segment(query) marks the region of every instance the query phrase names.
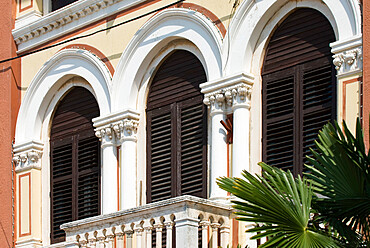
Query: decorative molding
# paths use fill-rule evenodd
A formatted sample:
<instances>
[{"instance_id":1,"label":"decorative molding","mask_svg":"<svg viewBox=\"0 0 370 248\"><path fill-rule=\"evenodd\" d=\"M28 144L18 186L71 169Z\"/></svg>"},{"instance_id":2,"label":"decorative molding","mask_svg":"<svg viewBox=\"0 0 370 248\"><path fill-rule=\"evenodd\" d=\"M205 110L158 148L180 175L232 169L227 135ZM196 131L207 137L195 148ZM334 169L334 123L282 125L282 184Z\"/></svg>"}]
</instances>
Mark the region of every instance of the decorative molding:
<instances>
[{"instance_id":1,"label":"decorative molding","mask_svg":"<svg viewBox=\"0 0 370 248\"><path fill-rule=\"evenodd\" d=\"M13 161L15 165L15 169L17 173L35 168L37 169L41 169L40 159L42 155L43 147L44 146L42 142L38 141L31 141L29 142L14 146L13 153L14 151Z\"/></svg>"},{"instance_id":2,"label":"decorative molding","mask_svg":"<svg viewBox=\"0 0 370 248\"><path fill-rule=\"evenodd\" d=\"M205 94L203 103L207 105L207 106L216 107L215 104L219 107L225 106L226 107L233 107L241 105L246 105L249 109L250 105L250 100L254 77L250 74L242 73L222 78L217 80L201 84L200 86L202 90L201 92Z\"/></svg>"},{"instance_id":3,"label":"decorative molding","mask_svg":"<svg viewBox=\"0 0 370 248\"><path fill-rule=\"evenodd\" d=\"M42 18L42 13L36 10L31 10L33 11L28 12L25 14L23 14L16 19L15 22L15 29L17 29L24 26L28 25Z\"/></svg>"},{"instance_id":4,"label":"decorative molding","mask_svg":"<svg viewBox=\"0 0 370 248\"><path fill-rule=\"evenodd\" d=\"M28 239L19 241L16 242L15 248L26 248L31 247L36 248L41 247L39 248L43 247L42 245L42 241L38 239L32 238ZM59 246L57 247L61 247L63 246ZM61 245L61 243L58 244ZM52 247L51 245L50 247ZM54 247L56 247L55 245Z\"/></svg>"},{"instance_id":5,"label":"decorative molding","mask_svg":"<svg viewBox=\"0 0 370 248\"><path fill-rule=\"evenodd\" d=\"M121 112L114 113L108 116L98 117L93 119L95 129L95 133L97 137L102 140L106 139L111 140L115 138L122 141L126 139L132 139L136 140L136 136L137 130L139 123L139 113L133 110L128 109Z\"/></svg>"},{"instance_id":6,"label":"decorative molding","mask_svg":"<svg viewBox=\"0 0 370 248\"><path fill-rule=\"evenodd\" d=\"M28 23L22 26L19 26L12 31L14 39L17 45L23 45L18 47L20 48L18 52L20 53L46 42L62 36L102 19L145 2L147 0L131 0L127 1L117 0L84 0L80 1L77 1L65 7L50 13L31 23ZM22 44L25 43L30 43L31 39L34 41L29 44ZM59 29L63 26L62 30ZM44 36L41 39L40 36ZM45 34L50 34L46 36Z\"/></svg>"},{"instance_id":7,"label":"decorative molding","mask_svg":"<svg viewBox=\"0 0 370 248\"><path fill-rule=\"evenodd\" d=\"M361 35L355 36L350 39L335 42L330 44L332 48L333 58L333 63L338 73L338 77L350 76L354 74L361 73L363 65L362 42L362 37Z\"/></svg>"}]
</instances>

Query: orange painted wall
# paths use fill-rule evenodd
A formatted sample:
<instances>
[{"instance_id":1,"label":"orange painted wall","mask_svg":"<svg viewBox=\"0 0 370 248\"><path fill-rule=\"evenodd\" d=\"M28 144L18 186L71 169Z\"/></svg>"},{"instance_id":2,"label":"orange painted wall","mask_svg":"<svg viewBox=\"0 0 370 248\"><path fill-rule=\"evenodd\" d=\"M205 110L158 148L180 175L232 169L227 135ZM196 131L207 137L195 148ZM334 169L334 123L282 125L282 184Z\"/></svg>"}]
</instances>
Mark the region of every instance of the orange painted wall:
<instances>
[{"instance_id":1,"label":"orange painted wall","mask_svg":"<svg viewBox=\"0 0 370 248\"><path fill-rule=\"evenodd\" d=\"M14 137L16 119L20 103L20 60L1 64L0 65L0 152L1 157L0 164L0 247L14 247L14 238L12 235L12 187L12 157L11 153L12 149L11 145ZM1 11L0 20L0 60L11 57L16 56L16 46L12 37L11 31L14 26L14 20L16 8L14 0L0 0L0 7Z\"/></svg>"},{"instance_id":2,"label":"orange painted wall","mask_svg":"<svg viewBox=\"0 0 370 248\"><path fill-rule=\"evenodd\" d=\"M363 3L363 117L364 123L366 144L367 144L369 148L369 121L370 115L369 117L370 111L370 1L366 0Z\"/></svg>"}]
</instances>

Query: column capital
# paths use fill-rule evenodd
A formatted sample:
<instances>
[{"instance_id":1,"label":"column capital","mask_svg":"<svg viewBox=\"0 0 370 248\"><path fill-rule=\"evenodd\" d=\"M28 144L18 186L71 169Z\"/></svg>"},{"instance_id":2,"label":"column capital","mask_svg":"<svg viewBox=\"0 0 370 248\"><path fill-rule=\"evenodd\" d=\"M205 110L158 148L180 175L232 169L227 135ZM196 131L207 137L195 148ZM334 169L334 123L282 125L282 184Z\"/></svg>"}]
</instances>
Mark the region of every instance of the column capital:
<instances>
[{"instance_id":1,"label":"column capital","mask_svg":"<svg viewBox=\"0 0 370 248\"><path fill-rule=\"evenodd\" d=\"M44 144L42 142L33 140L31 141L20 144L16 144L13 149L13 162L15 165L15 169L17 173L28 170L33 169L41 169L41 165L40 160L42 155L43 149Z\"/></svg>"},{"instance_id":2,"label":"column capital","mask_svg":"<svg viewBox=\"0 0 370 248\"><path fill-rule=\"evenodd\" d=\"M337 41L330 44L332 48L333 58L333 63L337 71L338 78L348 77L353 75L362 73L363 65L363 58L362 35L358 35L348 39Z\"/></svg>"},{"instance_id":3,"label":"column capital","mask_svg":"<svg viewBox=\"0 0 370 248\"><path fill-rule=\"evenodd\" d=\"M115 144L115 140L114 133L112 126L109 124L104 126L96 128L95 130L95 134L99 139L102 143L102 147L107 146L113 145Z\"/></svg>"},{"instance_id":4,"label":"column capital","mask_svg":"<svg viewBox=\"0 0 370 248\"><path fill-rule=\"evenodd\" d=\"M202 91L201 92L205 94L203 103L211 107L211 112L217 110L223 110L228 107L233 107L241 105L245 107L249 108L250 104L250 100L251 92L254 80L254 76L243 72L233 75L224 77L217 80L212 81L201 84Z\"/></svg>"},{"instance_id":5,"label":"column capital","mask_svg":"<svg viewBox=\"0 0 370 248\"><path fill-rule=\"evenodd\" d=\"M136 137L137 129L139 122L139 113L131 109L127 109L122 111L99 117L93 119L96 135L103 143L104 146L104 142L108 143L113 143L114 139L118 141L131 140L136 141Z\"/></svg>"}]
</instances>

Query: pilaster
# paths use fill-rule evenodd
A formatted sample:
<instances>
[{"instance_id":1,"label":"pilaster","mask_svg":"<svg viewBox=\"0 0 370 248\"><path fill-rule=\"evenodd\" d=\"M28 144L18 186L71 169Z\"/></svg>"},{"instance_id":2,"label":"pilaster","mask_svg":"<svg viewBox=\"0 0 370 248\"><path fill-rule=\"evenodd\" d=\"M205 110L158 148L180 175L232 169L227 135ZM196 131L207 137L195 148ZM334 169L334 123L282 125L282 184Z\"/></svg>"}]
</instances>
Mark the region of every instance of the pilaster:
<instances>
[{"instance_id":1,"label":"pilaster","mask_svg":"<svg viewBox=\"0 0 370 248\"><path fill-rule=\"evenodd\" d=\"M15 145L13 151L14 155L12 160L15 165L16 177L16 211L17 215L16 219L17 223L16 235L17 239L16 247L42 247L42 234L41 223L42 223L40 207L42 204L41 167L41 158L44 144L39 141L32 141Z\"/></svg>"},{"instance_id":2,"label":"pilaster","mask_svg":"<svg viewBox=\"0 0 370 248\"><path fill-rule=\"evenodd\" d=\"M362 89L363 51L362 36L358 35L349 39L337 41L331 44L333 56L333 63L337 72L337 77L338 81L337 83L338 95L337 103L338 122L345 120L349 128L353 131L355 130L356 117L361 117L362 95Z\"/></svg>"}]
</instances>

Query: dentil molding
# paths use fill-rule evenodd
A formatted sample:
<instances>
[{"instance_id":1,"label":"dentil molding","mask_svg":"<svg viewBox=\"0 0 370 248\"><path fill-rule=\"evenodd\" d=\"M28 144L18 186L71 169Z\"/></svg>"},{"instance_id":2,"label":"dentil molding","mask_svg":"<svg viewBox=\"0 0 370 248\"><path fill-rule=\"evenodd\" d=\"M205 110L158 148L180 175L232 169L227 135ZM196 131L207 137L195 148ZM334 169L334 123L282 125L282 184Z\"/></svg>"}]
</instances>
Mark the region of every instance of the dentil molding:
<instances>
[{"instance_id":1,"label":"dentil molding","mask_svg":"<svg viewBox=\"0 0 370 248\"><path fill-rule=\"evenodd\" d=\"M37 169L41 169L40 159L42 155L43 147L44 146L42 142L38 141L32 141L14 146L13 153L14 153L13 158L13 162L15 165L15 169L17 173L35 168Z\"/></svg>"},{"instance_id":2,"label":"dentil molding","mask_svg":"<svg viewBox=\"0 0 370 248\"><path fill-rule=\"evenodd\" d=\"M343 77L350 76L354 74L361 73L363 68L362 35L358 35L346 40L339 41L329 44L332 48L333 58L333 63L337 71L338 78Z\"/></svg>"}]
</instances>

